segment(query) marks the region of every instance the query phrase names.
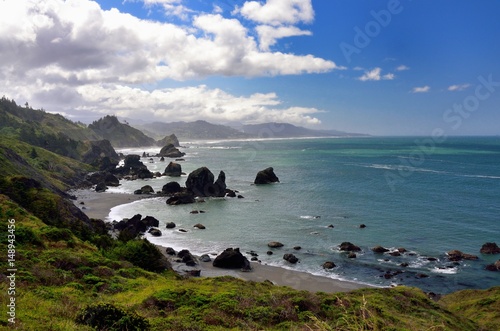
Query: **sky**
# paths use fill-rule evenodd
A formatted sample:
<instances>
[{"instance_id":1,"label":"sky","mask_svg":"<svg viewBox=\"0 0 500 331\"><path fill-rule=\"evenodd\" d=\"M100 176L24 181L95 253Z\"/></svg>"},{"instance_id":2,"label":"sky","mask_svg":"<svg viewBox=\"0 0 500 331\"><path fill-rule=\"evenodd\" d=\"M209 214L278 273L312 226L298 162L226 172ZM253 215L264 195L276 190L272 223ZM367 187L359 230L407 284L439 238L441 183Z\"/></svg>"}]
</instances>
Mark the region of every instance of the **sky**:
<instances>
[{"instance_id":1,"label":"sky","mask_svg":"<svg viewBox=\"0 0 500 331\"><path fill-rule=\"evenodd\" d=\"M88 123L108 114L149 122L158 121L166 122L204 120L214 123L232 125L271 122L284 122L316 129L330 129L376 135L408 135L431 136L437 132L448 135L500 135L500 1L426 0L353 1L349 0L117 0L0 0L0 94L17 102Z\"/></svg>"}]
</instances>

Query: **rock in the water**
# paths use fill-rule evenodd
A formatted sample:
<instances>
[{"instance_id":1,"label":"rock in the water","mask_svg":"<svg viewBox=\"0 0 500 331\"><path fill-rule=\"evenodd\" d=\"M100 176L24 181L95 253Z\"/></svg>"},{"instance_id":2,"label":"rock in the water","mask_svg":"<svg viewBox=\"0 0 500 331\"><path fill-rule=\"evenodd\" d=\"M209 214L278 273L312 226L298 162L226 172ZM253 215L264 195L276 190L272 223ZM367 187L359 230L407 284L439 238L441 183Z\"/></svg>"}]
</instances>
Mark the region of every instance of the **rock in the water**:
<instances>
[{"instance_id":1,"label":"rock in the water","mask_svg":"<svg viewBox=\"0 0 500 331\"><path fill-rule=\"evenodd\" d=\"M162 235L162 233L159 229L155 228L150 228L150 230L148 232L153 236L154 236L158 237Z\"/></svg>"},{"instance_id":2,"label":"rock in the water","mask_svg":"<svg viewBox=\"0 0 500 331\"><path fill-rule=\"evenodd\" d=\"M239 248L228 248L219 255L214 259L213 264L214 267L230 269L241 269L250 270L250 263L246 257L241 254Z\"/></svg>"},{"instance_id":3,"label":"rock in the water","mask_svg":"<svg viewBox=\"0 0 500 331\"><path fill-rule=\"evenodd\" d=\"M220 172L218 177L214 184L214 175L207 167L202 167L197 169L190 173L186 181L186 185L187 189L191 191L195 196L202 197L224 197L226 191L225 176L223 171Z\"/></svg>"},{"instance_id":4,"label":"rock in the water","mask_svg":"<svg viewBox=\"0 0 500 331\"><path fill-rule=\"evenodd\" d=\"M180 192L176 193L165 202L169 205L173 205L190 204L195 202L194 196L191 193L187 192Z\"/></svg>"},{"instance_id":5,"label":"rock in the water","mask_svg":"<svg viewBox=\"0 0 500 331\"><path fill-rule=\"evenodd\" d=\"M270 167L265 169L258 172L254 181L254 184L268 184L272 183L279 182L279 180L277 176L276 176L272 167Z\"/></svg>"},{"instance_id":6,"label":"rock in the water","mask_svg":"<svg viewBox=\"0 0 500 331\"><path fill-rule=\"evenodd\" d=\"M275 248L283 247L284 245L281 243L276 241L272 241L268 243L268 247Z\"/></svg>"},{"instance_id":7,"label":"rock in the water","mask_svg":"<svg viewBox=\"0 0 500 331\"><path fill-rule=\"evenodd\" d=\"M295 255L288 253L286 254L284 254L283 259L289 262L289 263L296 264L299 260Z\"/></svg>"},{"instance_id":8,"label":"rock in the water","mask_svg":"<svg viewBox=\"0 0 500 331\"><path fill-rule=\"evenodd\" d=\"M182 189L179 183L177 182L169 182L162 187L162 193L168 195L172 195L174 194L182 191Z\"/></svg>"},{"instance_id":9,"label":"rock in the water","mask_svg":"<svg viewBox=\"0 0 500 331\"><path fill-rule=\"evenodd\" d=\"M378 246L373 247L372 250L375 253L384 253L389 251L390 250L383 247L378 245Z\"/></svg>"},{"instance_id":10,"label":"rock in the water","mask_svg":"<svg viewBox=\"0 0 500 331\"><path fill-rule=\"evenodd\" d=\"M483 244L480 250L480 253L485 254L499 254L500 252L500 248L496 243L492 242L488 242L488 243Z\"/></svg>"},{"instance_id":11,"label":"rock in the water","mask_svg":"<svg viewBox=\"0 0 500 331\"><path fill-rule=\"evenodd\" d=\"M140 221L143 223L148 227L158 227L159 225L159 220L151 216L146 216Z\"/></svg>"},{"instance_id":12,"label":"rock in the water","mask_svg":"<svg viewBox=\"0 0 500 331\"><path fill-rule=\"evenodd\" d=\"M193 227L197 228L201 230L205 229L207 228L203 225L199 223L197 225L196 223Z\"/></svg>"},{"instance_id":13,"label":"rock in the water","mask_svg":"<svg viewBox=\"0 0 500 331\"><path fill-rule=\"evenodd\" d=\"M236 197L236 192L232 190L228 189L226 189L226 193L225 191L227 197L234 197L232 198Z\"/></svg>"},{"instance_id":14,"label":"rock in the water","mask_svg":"<svg viewBox=\"0 0 500 331\"><path fill-rule=\"evenodd\" d=\"M353 252L349 252L348 256L347 257L352 259L353 258L357 258L357 255Z\"/></svg>"},{"instance_id":15,"label":"rock in the water","mask_svg":"<svg viewBox=\"0 0 500 331\"><path fill-rule=\"evenodd\" d=\"M340 246L339 247L341 251L347 251L352 252L361 251L361 249L360 247L353 244L349 242L342 242Z\"/></svg>"},{"instance_id":16,"label":"rock in the water","mask_svg":"<svg viewBox=\"0 0 500 331\"><path fill-rule=\"evenodd\" d=\"M166 250L166 254L169 255L175 255L177 254L173 248L171 247L167 247Z\"/></svg>"},{"instance_id":17,"label":"rock in the water","mask_svg":"<svg viewBox=\"0 0 500 331\"><path fill-rule=\"evenodd\" d=\"M271 251L267 251L266 254L269 255L273 255L273 252Z\"/></svg>"},{"instance_id":18,"label":"rock in the water","mask_svg":"<svg viewBox=\"0 0 500 331\"><path fill-rule=\"evenodd\" d=\"M205 262L211 262L211 259L209 255L205 254L204 254L200 256L200 261Z\"/></svg>"},{"instance_id":19,"label":"rock in the water","mask_svg":"<svg viewBox=\"0 0 500 331\"><path fill-rule=\"evenodd\" d=\"M152 227L156 227L159 225L159 221L153 217L147 215L143 220L141 214L135 214L132 218L123 220L114 224L113 228L116 230L121 231L120 235L124 236L128 239L132 239L136 237L141 233L145 233L148 228ZM161 230L159 234L161 236Z\"/></svg>"},{"instance_id":20,"label":"rock in the water","mask_svg":"<svg viewBox=\"0 0 500 331\"><path fill-rule=\"evenodd\" d=\"M451 261L471 260L476 260L479 258L476 256L471 254L467 254L462 252L458 250L454 250L447 252L448 258Z\"/></svg>"},{"instance_id":21,"label":"rock in the water","mask_svg":"<svg viewBox=\"0 0 500 331\"><path fill-rule=\"evenodd\" d=\"M135 189L134 194L142 194L146 195L147 194L151 194L155 193L153 189L150 185L146 185L142 187L140 188L142 189L136 190Z\"/></svg>"},{"instance_id":22,"label":"rock in the water","mask_svg":"<svg viewBox=\"0 0 500 331\"><path fill-rule=\"evenodd\" d=\"M171 162L170 162L165 169L163 175L174 177L180 177L182 173L182 168L180 164L179 163Z\"/></svg>"},{"instance_id":23,"label":"rock in the water","mask_svg":"<svg viewBox=\"0 0 500 331\"><path fill-rule=\"evenodd\" d=\"M303 248L300 246L294 246L293 249L296 250L300 250Z\"/></svg>"},{"instance_id":24,"label":"rock in the water","mask_svg":"<svg viewBox=\"0 0 500 331\"><path fill-rule=\"evenodd\" d=\"M160 151L159 156L167 157L172 158L176 158L184 156L185 154L177 149L173 144L166 144Z\"/></svg>"},{"instance_id":25,"label":"rock in the water","mask_svg":"<svg viewBox=\"0 0 500 331\"><path fill-rule=\"evenodd\" d=\"M166 224L166 228L168 229L172 229L176 227L176 224L173 222L167 222Z\"/></svg>"},{"instance_id":26,"label":"rock in the water","mask_svg":"<svg viewBox=\"0 0 500 331\"><path fill-rule=\"evenodd\" d=\"M325 269L334 269L332 268L336 267L335 263L331 261L326 261L328 262L323 263L322 267Z\"/></svg>"},{"instance_id":27,"label":"rock in the water","mask_svg":"<svg viewBox=\"0 0 500 331\"><path fill-rule=\"evenodd\" d=\"M361 224L360 223L359 228L364 229L362 228L366 228L366 225L365 224Z\"/></svg>"},{"instance_id":28,"label":"rock in the water","mask_svg":"<svg viewBox=\"0 0 500 331\"><path fill-rule=\"evenodd\" d=\"M491 271L500 271L500 260L497 260L495 263L487 265L485 268L486 270Z\"/></svg>"}]
</instances>

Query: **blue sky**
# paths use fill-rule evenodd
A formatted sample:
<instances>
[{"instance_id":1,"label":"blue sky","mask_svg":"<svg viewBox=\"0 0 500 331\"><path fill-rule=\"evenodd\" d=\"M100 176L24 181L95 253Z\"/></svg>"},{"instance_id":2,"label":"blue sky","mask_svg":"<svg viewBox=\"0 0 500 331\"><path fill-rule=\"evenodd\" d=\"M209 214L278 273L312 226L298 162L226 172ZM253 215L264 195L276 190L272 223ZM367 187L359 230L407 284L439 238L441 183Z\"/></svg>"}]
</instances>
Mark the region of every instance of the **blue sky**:
<instances>
[{"instance_id":1,"label":"blue sky","mask_svg":"<svg viewBox=\"0 0 500 331\"><path fill-rule=\"evenodd\" d=\"M264 0L260 1L192 0L128 0L122 1L58 0L28 1L6 0L0 3L0 18L4 24L0 28L0 77L4 83L1 93L23 104L27 101L34 107L61 113L75 120L90 121L109 113L149 121L205 120L226 124L278 121L320 129L334 129L378 135L431 135L437 128L449 135L500 135L500 3L495 1L412 1Z\"/></svg>"}]
</instances>

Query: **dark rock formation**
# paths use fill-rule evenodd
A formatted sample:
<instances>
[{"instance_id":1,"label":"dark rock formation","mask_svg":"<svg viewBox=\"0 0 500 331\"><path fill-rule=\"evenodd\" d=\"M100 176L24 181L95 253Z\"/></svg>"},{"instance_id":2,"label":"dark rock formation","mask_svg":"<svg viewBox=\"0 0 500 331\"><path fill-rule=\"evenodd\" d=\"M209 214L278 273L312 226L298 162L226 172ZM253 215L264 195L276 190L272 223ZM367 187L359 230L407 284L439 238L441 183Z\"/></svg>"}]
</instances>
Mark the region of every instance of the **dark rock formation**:
<instances>
[{"instance_id":1,"label":"dark rock formation","mask_svg":"<svg viewBox=\"0 0 500 331\"><path fill-rule=\"evenodd\" d=\"M105 192L108 188L105 184L104 182L100 182L100 183L96 185L95 190L97 192Z\"/></svg>"},{"instance_id":2,"label":"dark rock formation","mask_svg":"<svg viewBox=\"0 0 500 331\"><path fill-rule=\"evenodd\" d=\"M167 255L171 255L173 256L177 254L175 251L172 247L167 247L166 249L166 253Z\"/></svg>"},{"instance_id":3,"label":"dark rock formation","mask_svg":"<svg viewBox=\"0 0 500 331\"><path fill-rule=\"evenodd\" d=\"M361 251L361 249L360 247L353 244L349 242L342 242L339 247L340 250L343 251L347 251L352 252Z\"/></svg>"},{"instance_id":4,"label":"dark rock formation","mask_svg":"<svg viewBox=\"0 0 500 331\"><path fill-rule=\"evenodd\" d=\"M189 192L178 192L180 193L176 193L165 202L169 205L177 205L194 203L195 201L194 196Z\"/></svg>"},{"instance_id":5,"label":"dark rock formation","mask_svg":"<svg viewBox=\"0 0 500 331\"><path fill-rule=\"evenodd\" d=\"M184 156L185 154L177 149L173 144L166 144L160 151L159 156L161 157L178 158Z\"/></svg>"},{"instance_id":6,"label":"dark rock formation","mask_svg":"<svg viewBox=\"0 0 500 331\"><path fill-rule=\"evenodd\" d=\"M373 247L372 250L374 253L378 253L381 254L389 251L390 250L383 247L378 245L378 246Z\"/></svg>"},{"instance_id":7,"label":"dark rock formation","mask_svg":"<svg viewBox=\"0 0 500 331\"><path fill-rule=\"evenodd\" d=\"M163 174L164 175L173 177L177 177L181 176L182 172L182 169L180 164L174 162L170 162L166 168Z\"/></svg>"},{"instance_id":8,"label":"dark rock formation","mask_svg":"<svg viewBox=\"0 0 500 331\"><path fill-rule=\"evenodd\" d=\"M365 224L361 224L360 223L359 228L363 229L367 227L366 226Z\"/></svg>"},{"instance_id":9,"label":"dark rock formation","mask_svg":"<svg viewBox=\"0 0 500 331\"><path fill-rule=\"evenodd\" d=\"M186 181L186 185L187 189L191 191L195 196L204 197L224 197L226 189L225 179L225 175L223 171L220 172L218 177L214 184L214 175L207 167L202 167L197 169L190 173Z\"/></svg>"},{"instance_id":10,"label":"dark rock formation","mask_svg":"<svg viewBox=\"0 0 500 331\"><path fill-rule=\"evenodd\" d=\"M121 177L130 176L133 178L138 178L142 179L149 178L153 178L154 176L140 160L140 155L136 155L132 154L133 155L127 155L124 160L124 165L111 171L112 173Z\"/></svg>"},{"instance_id":11,"label":"dark rock formation","mask_svg":"<svg viewBox=\"0 0 500 331\"><path fill-rule=\"evenodd\" d=\"M284 254L283 259L290 263L295 264L300 260L294 255L289 253L286 254Z\"/></svg>"},{"instance_id":12,"label":"dark rock formation","mask_svg":"<svg viewBox=\"0 0 500 331\"><path fill-rule=\"evenodd\" d=\"M300 246L294 246L293 249L296 250L300 250L303 248Z\"/></svg>"},{"instance_id":13,"label":"dark rock formation","mask_svg":"<svg viewBox=\"0 0 500 331\"><path fill-rule=\"evenodd\" d=\"M239 248L228 248L219 255L214 259L213 264L214 267L229 269L238 269L251 270L250 263L246 257L241 254Z\"/></svg>"},{"instance_id":14,"label":"dark rock formation","mask_svg":"<svg viewBox=\"0 0 500 331\"><path fill-rule=\"evenodd\" d=\"M131 239L136 237L141 233L145 233L148 228L153 227L159 227L159 221L155 218L150 216L146 216L143 220L141 215L136 213L132 218L123 220L114 224L114 229L120 231L126 238Z\"/></svg>"},{"instance_id":15,"label":"dark rock formation","mask_svg":"<svg viewBox=\"0 0 500 331\"><path fill-rule=\"evenodd\" d=\"M349 252L348 256L347 257L351 259L353 258L357 258L357 255L353 252Z\"/></svg>"},{"instance_id":16,"label":"dark rock formation","mask_svg":"<svg viewBox=\"0 0 500 331\"><path fill-rule=\"evenodd\" d=\"M98 184L103 183L107 186L115 186L115 187L120 185L119 180L117 177L110 173L105 171L98 171L100 172L95 172L88 174L84 179L94 185Z\"/></svg>"},{"instance_id":17,"label":"dark rock formation","mask_svg":"<svg viewBox=\"0 0 500 331\"><path fill-rule=\"evenodd\" d=\"M500 271L500 260L498 260L494 263L490 264L485 267L486 270L491 271Z\"/></svg>"},{"instance_id":18,"label":"dark rock formation","mask_svg":"<svg viewBox=\"0 0 500 331\"><path fill-rule=\"evenodd\" d=\"M197 225L196 223L193 227L197 228L201 230L205 229L207 228L203 225L199 223Z\"/></svg>"},{"instance_id":19,"label":"dark rock formation","mask_svg":"<svg viewBox=\"0 0 500 331\"><path fill-rule=\"evenodd\" d=\"M326 261L328 262L323 263L322 267L325 269L334 269L332 268L336 267L335 263L331 261Z\"/></svg>"},{"instance_id":20,"label":"dark rock formation","mask_svg":"<svg viewBox=\"0 0 500 331\"><path fill-rule=\"evenodd\" d=\"M182 189L179 183L177 182L169 182L162 187L162 193L168 195L172 195L176 193L181 192Z\"/></svg>"},{"instance_id":21,"label":"dark rock formation","mask_svg":"<svg viewBox=\"0 0 500 331\"><path fill-rule=\"evenodd\" d=\"M479 258L476 256L471 254L467 254L462 252L458 250L454 250L447 252L448 258L451 261L471 260L476 260Z\"/></svg>"},{"instance_id":22,"label":"dark rock formation","mask_svg":"<svg viewBox=\"0 0 500 331\"><path fill-rule=\"evenodd\" d=\"M276 176L272 167L269 167L269 168L262 170L258 172L254 181L254 184L268 184L272 183L279 182L279 180L277 176Z\"/></svg>"},{"instance_id":23,"label":"dark rock formation","mask_svg":"<svg viewBox=\"0 0 500 331\"><path fill-rule=\"evenodd\" d=\"M500 252L500 248L496 243L492 242L488 242L488 243L483 244L480 250L480 253L485 254L499 254Z\"/></svg>"},{"instance_id":24,"label":"dark rock formation","mask_svg":"<svg viewBox=\"0 0 500 331\"><path fill-rule=\"evenodd\" d=\"M170 144L176 147L179 147L180 145L179 141L175 134L171 134L162 139L157 141L157 145L160 146L165 146Z\"/></svg>"},{"instance_id":25,"label":"dark rock formation","mask_svg":"<svg viewBox=\"0 0 500 331\"><path fill-rule=\"evenodd\" d=\"M226 189L226 193L225 191L227 197L232 197L232 198L236 197L236 192L232 190L228 189Z\"/></svg>"},{"instance_id":26,"label":"dark rock formation","mask_svg":"<svg viewBox=\"0 0 500 331\"><path fill-rule=\"evenodd\" d=\"M86 163L96 167L100 170L109 170L114 169L119 162L119 157L109 141L107 140L101 140L97 141L90 141L85 143L89 145L89 149L82 157L82 162Z\"/></svg>"},{"instance_id":27,"label":"dark rock formation","mask_svg":"<svg viewBox=\"0 0 500 331\"><path fill-rule=\"evenodd\" d=\"M211 262L211 259L209 255L205 254L204 254L200 256L200 261L205 262Z\"/></svg>"},{"instance_id":28,"label":"dark rock formation","mask_svg":"<svg viewBox=\"0 0 500 331\"><path fill-rule=\"evenodd\" d=\"M269 242L268 245L268 246L272 248L277 248L285 246L281 243L276 241L271 241L273 242Z\"/></svg>"},{"instance_id":29,"label":"dark rock formation","mask_svg":"<svg viewBox=\"0 0 500 331\"><path fill-rule=\"evenodd\" d=\"M154 236L158 237L162 235L162 233L159 229L155 228L150 228L148 232L149 233L153 236Z\"/></svg>"},{"instance_id":30,"label":"dark rock formation","mask_svg":"<svg viewBox=\"0 0 500 331\"><path fill-rule=\"evenodd\" d=\"M168 229L172 229L176 227L176 224L173 222L167 222L166 224L166 228Z\"/></svg>"},{"instance_id":31,"label":"dark rock formation","mask_svg":"<svg viewBox=\"0 0 500 331\"><path fill-rule=\"evenodd\" d=\"M143 195L149 194L153 194L155 193L153 189L150 185L146 185L142 187L141 188L141 189L136 190L135 189L134 194L145 194Z\"/></svg>"},{"instance_id":32,"label":"dark rock formation","mask_svg":"<svg viewBox=\"0 0 500 331\"><path fill-rule=\"evenodd\" d=\"M194 266L197 264L196 261L195 257L188 251L190 250L180 250L182 251L178 252L177 256L182 259L182 262L189 266Z\"/></svg>"}]
</instances>

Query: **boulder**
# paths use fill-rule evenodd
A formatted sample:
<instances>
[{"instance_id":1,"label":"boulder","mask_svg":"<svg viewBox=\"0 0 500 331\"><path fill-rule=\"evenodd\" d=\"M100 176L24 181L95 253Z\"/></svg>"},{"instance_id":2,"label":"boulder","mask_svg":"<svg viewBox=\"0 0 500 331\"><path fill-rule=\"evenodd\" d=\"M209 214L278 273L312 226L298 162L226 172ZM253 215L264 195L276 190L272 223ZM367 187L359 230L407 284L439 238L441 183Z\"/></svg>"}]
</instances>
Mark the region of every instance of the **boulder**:
<instances>
[{"instance_id":1,"label":"boulder","mask_svg":"<svg viewBox=\"0 0 500 331\"><path fill-rule=\"evenodd\" d=\"M106 183L102 182L96 185L95 190L97 192L104 192L109 188L104 184Z\"/></svg>"},{"instance_id":2,"label":"boulder","mask_svg":"<svg viewBox=\"0 0 500 331\"><path fill-rule=\"evenodd\" d=\"M272 183L279 182L279 180L277 176L276 176L272 167L270 167L265 169L258 172L254 181L254 184L268 184Z\"/></svg>"},{"instance_id":3,"label":"boulder","mask_svg":"<svg viewBox=\"0 0 500 331\"><path fill-rule=\"evenodd\" d=\"M196 260L194 256L188 251L190 250L180 250L182 251L178 252L177 256L182 259L182 262L189 266L195 266L196 264Z\"/></svg>"},{"instance_id":4,"label":"boulder","mask_svg":"<svg viewBox=\"0 0 500 331\"><path fill-rule=\"evenodd\" d=\"M349 242L342 242L339 247L340 250L343 251L347 251L352 252L361 251L361 249L360 247L353 244Z\"/></svg>"},{"instance_id":5,"label":"boulder","mask_svg":"<svg viewBox=\"0 0 500 331\"><path fill-rule=\"evenodd\" d=\"M290 263L295 264L300 260L293 254L287 253L288 254L284 254L283 259Z\"/></svg>"},{"instance_id":6,"label":"boulder","mask_svg":"<svg viewBox=\"0 0 500 331\"><path fill-rule=\"evenodd\" d=\"M159 221L153 217L147 215L143 220L141 214L135 214L132 218L128 219L124 219L121 221L114 224L113 228L121 232L121 235L123 235L128 239L132 239L136 237L141 233L145 233L148 228L155 227L159 226Z\"/></svg>"},{"instance_id":7,"label":"boulder","mask_svg":"<svg viewBox=\"0 0 500 331\"><path fill-rule=\"evenodd\" d=\"M351 259L353 258L357 258L357 255L353 252L349 252L348 256L347 257Z\"/></svg>"},{"instance_id":8,"label":"boulder","mask_svg":"<svg viewBox=\"0 0 500 331\"><path fill-rule=\"evenodd\" d=\"M331 261L326 261L328 262L323 263L322 267L325 269L334 269L332 268L336 267L335 263Z\"/></svg>"},{"instance_id":9,"label":"boulder","mask_svg":"<svg viewBox=\"0 0 500 331\"><path fill-rule=\"evenodd\" d=\"M95 172L90 174L85 177L85 180L89 182L94 185L104 182L106 186L115 186L115 187L120 185L119 180L117 177L112 174L108 172L102 171L98 171L100 172Z\"/></svg>"},{"instance_id":10,"label":"boulder","mask_svg":"<svg viewBox=\"0 0 500 331\"><path fill-rule=\"evenodd\" d=\"M194 195L200 197L224 197L226 189L225 178L225 174L222 170L214 184L214 176L212 172L206 167L202 167L197 169L190 173L186 181L186 186L189 191L193 192Z\"/></svg>"},{"instance_id":11,"label":"boulder","mask_svg":"<svg viewBox=\"0 0 500 331\"><path fill-rule=\"evenodd\" d=\"M484 244L483 244L480 250L480 253L485 254L499 254L500 252L500 248L496 243L492 242L488 242Z\"/></svg>"},{"instance_id":12,"label":"boulder","mask_svg":"<svg viewBox=\"0 0 500 331\"><path fill-rule=\"evenodd\" d=\"M168 255L172 255L172 256L177 254L173 248L171 247L167 247L166 250L166 254Z\"/></svg>"},{"instance_id":13,"label":"boulder","mask_svg":"<svg viewBox=\"0 0 500 331\"><path fill-rule=\"evenodd\" d=\"M139 178L143 179L148 178L154 178L153 173L149 171L145 165L139 160L141 159L140 155L131 154L126 156L124 160L124 165L115 169L111 170L112 173L121 177L130 176L134 178Z\"/></svg>"},{"instance_id":14,"label":"boulder","mask_svg":"<svg viewBox=\"0 0 500 331\"><path fill-rule=\"evenodd\" d=\"M140 188L142 189L136 190L135 189L134 194L151 194L155 193L153 189L150 185L146 185L142 187Z\"/></svg>"},{"instance_id":15,"label":"boulder","mask_svg":"<svg viewBox=\"0 0 500 331\"><path fill-rule=\"evenodd\" d=\"M448 259L451 261L471 260L476 260L479 258L476 256L471 254L467 254L462 252L458 250L452 250L448 252L447 251Z\"/></svg>"},{"instance_id":16,"label":"boulder","mask_svg":"<svg viewBox=\"0 0 500 331\"><path fill-rule=\"evenodd\" d=\"M162 187L162 193L167 195L171 195L182 191L182 189L179 183L177 182L169 182Z\"/></svg>"},{"instance_id":17,"label":"boulder","mask_svg":"<svg viewBox=\"0 0 500 331\"><path fill-rule=\"evenodd\" d=\"M168 229L172 229L176 227L176 224L173 222L167 222L166 224L166 228Z\"/></svg>"},{"instance_id":18,"label":"boulder","mask_svg":"<svg viewBox=\"0 0 500 331\"><path fill-rule=\"evenodd\" d=\"M184 156L185 154L177 149L173 144L166 144L160 151L159 156L162 157L176 158Z\"/></svg>"},{"instance_id":19,"label":"boulder","mask_svg":"<svg viewBox=\"0 0 500 331\"><path fill-rule=\"evenodd\" d=\"M195 201L194 197L191 193L187 192L180 192L176 193L168 199L167 199L166 203L169 205L177 205L194 203Z\"/></svg>"},{"instance_id":20,"label":"boulder","mask_svg":"<svg viewBox=\"0 0 500 331\"><path fill-rule=\"evenodd\" d=\"M383 247L378 245L378 246L373 247L372 250L374 253L378 253L381 254L389 251L390 250Z\"/></svg>"},{"instance_id":21,"label":"boulder","mask_svg":"<svg viewBox=\"0 0 500 331\"><path fill-rule=\"evenodd\" d=\"M296 250L300 250L303 248L300 246L294 246L293 249Z\"/></svg>"},{"instance_id":22,"label":"boulder","mask_svg":"<svg viewBox=\"0 0 500 331\"><path fill-rule=\"evenodd\" d=\"M363 229L367 227L366 226L365 224L361 224L360 223L359 228Z\"/></svg>"},{"instance_id":23,"label":"boulder","mask_svg":"<svg viewBox=\"0 0 500 331\"><path fill-rule=\"evenodd\" d=\"M211 262L211 259L209 255L205 254L204 254L200 256L200 261L205 262Z\"/></svg>"},{"instance_id":24,"label":"boulder","mask_svg":"<svg viewBox=\"0 0 500 331\"><path fill-rule=\"evenodd\" d=\"M173 177L177 177L181 176L182 172L182 169L180 164L174 162L170 162L167 166L163 174L164 175Z\"/></svg>"},{"instance_id":25,"label":"boulder","mask_svg":"<svg viewBox=\"0 0 500 331\"><path fill-rule=\"evenodd\" d=\"M147 226L150 227L158 227L159 225L159 220L151 216L146 216L140 221L143 223Z\"/></svg>"},{"instance_id":26,"label":"boulder","mask_svg":"<svg viewBox=\"0 0 500 331\"><path fill-rule=\"evenodd\" d=\"M246 257L241 254L239 248L228 248L219 255L214 259L213 264L214 267L229 269L242 269L247 270L251 269L250 263Z\"/></svg>"},{"instance_id":27,"label":"boulder","mask_svg":"<svg viewBox=\"0 0 500 331\"><path fill-rule=\"evenodd\" d=\"M498 260L494 263L490 264L485 267L486 270L491 271L500 271L500 260Z\"/></svg>"},{"instance_id":28,"label":"boulder","mask_svg":"<svg viewBox=\"0 0 500 331\"><path fill-rule=\"evenodd\" d=\"M148 232L149 233L153 236L158 237L162 235L162 233L159 229L155 228L150 228Z\"/></svg>"},{"instance_id":29,"label":"boulder","mask_svg":"<svg viewBox=\"0 0 500 331\"><path fill-rule=\"evenodd\" d=\"M284 245L281 243L276 241L272 241L268 243L268 247L275 248L283 247Z\"/></svg>"},{"instance_id":30,"label":"boulder","mask_svg":"<svg viewBox=\"0 0 500 331\"><path fill-rule=\"evenodd\" d=\"M197 228L201 230L205 229L207 228L203 225L199 223L197 225L196 223L193 227Z\"/></svg>"},{"instance_id":31,"label":"boulder","mask_svg":"<svg viewBox=\"0 0 500 331\"><path fill-rule=\"evenodd\" d=\"M232 198L236 197L236 192L232 190L228 189L226 189L226 193L225 191L227 197L232 197Z\"/></svg>"}]
</instances>

